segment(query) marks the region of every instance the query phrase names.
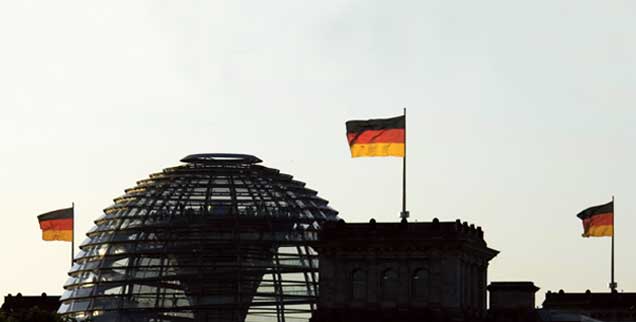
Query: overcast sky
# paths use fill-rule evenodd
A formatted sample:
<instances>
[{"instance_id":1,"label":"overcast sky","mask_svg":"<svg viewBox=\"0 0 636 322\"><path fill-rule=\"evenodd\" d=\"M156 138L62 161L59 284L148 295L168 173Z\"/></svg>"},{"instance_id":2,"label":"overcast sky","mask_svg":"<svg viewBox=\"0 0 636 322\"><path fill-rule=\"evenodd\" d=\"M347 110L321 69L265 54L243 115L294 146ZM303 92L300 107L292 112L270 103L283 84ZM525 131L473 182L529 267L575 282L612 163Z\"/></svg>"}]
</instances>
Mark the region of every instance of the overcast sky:
<instances>
[{"instance_id":1,"label":"overcast sky","mask_svg":"<svg viewBox=\"0 0 636 322\"><path fill-rule=\"evenodd\" d=\"M540 288L538 302L547 290L606 291L609 282L610 238L582 239L582 224L575 214L587 207L616 199L616 274L619 290L636 291L636 234L632 233L636 224L636 127L636 4L633 0L437 1L142 1L0 1L0 263L0 294L61 294L70 260L70 243L42 241L36 215L76 203L76 238L79 244L104 208L138 180L179 162L186 154L208 152L237 152L258 155L266 165L291 174L319 192L346 221L398 221L401 204L401 158L350 158L345 133L345 120L396 116L408 107L408 206L413 220L467 221L483 227L488 245L501 251L489 267L489 281L533 280Z\"/></svg>"}]
</instances>

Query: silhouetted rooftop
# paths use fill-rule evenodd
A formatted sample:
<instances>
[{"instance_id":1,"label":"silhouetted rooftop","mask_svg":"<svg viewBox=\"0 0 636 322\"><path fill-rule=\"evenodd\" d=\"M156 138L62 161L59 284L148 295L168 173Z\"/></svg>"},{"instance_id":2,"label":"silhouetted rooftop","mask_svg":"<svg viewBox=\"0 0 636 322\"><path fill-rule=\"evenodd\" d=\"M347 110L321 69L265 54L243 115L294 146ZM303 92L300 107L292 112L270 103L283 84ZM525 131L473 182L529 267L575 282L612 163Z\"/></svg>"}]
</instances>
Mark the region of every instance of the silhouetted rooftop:
<instances>
[{"instance_id":1,"label":"silhouetted rooftop","mask_svg":"<svg viewBox=\"0 0 636 322\"><path fill-rule=\"evenodd\" d=\"M322 241L336 241L341 242L352 241L367 241L372 240L380 242L383 241L435 241L437 240L447 242L454 240L459 241L473 242L481 245L485 245L484 236L482 229L466 222L462 223L459 219L453 222L441 222L436 218L430 222L407 222L404 220L398 223L378 223L372 218L369 223L346 223L343 221L326 223L322 228L321 237Z\"/></svg>"},{"instance_id":2,"label":"silhouetted rooftop","mask_svg":"<svg viewBox=\"0 0 636 322\"><path fill-rule=\"evenodd\" d=\"M6 312L16 312L25 311L33 307L37 307L43 310L51 312L55 312L59 306L59 302L60 296L49 296L45 293L43 293L39 296L23 296L20 292L14 296L10 294L4 297L4 302L0 309Z\"/></svg>"},{"instance_id":3,"label":"silhouetted rooftop","mask_svg":"<svg viewBox=\"0 0 636 322\"><path fill-rule=\"evenodd\" d=\"M543 307L545 309L557 308L562 309L572 308L583 309L614 308L628 308L636 311L636 293L593 293L588 291L584 293L566 293L562 291L556 292L547 292Z\"/></svg>"},{"instance_id":4,"label":"silhouetted rooftop","mask_svg":"<svg viewBox=\"0 0 636 322\"><path fill-rule=\"evenodd\" d=\"M509 282L493 282L486 288L490 291L524 291L535 292L540 289L536 286L535 286L533 282Z\"/></svg>"}]
</instances>

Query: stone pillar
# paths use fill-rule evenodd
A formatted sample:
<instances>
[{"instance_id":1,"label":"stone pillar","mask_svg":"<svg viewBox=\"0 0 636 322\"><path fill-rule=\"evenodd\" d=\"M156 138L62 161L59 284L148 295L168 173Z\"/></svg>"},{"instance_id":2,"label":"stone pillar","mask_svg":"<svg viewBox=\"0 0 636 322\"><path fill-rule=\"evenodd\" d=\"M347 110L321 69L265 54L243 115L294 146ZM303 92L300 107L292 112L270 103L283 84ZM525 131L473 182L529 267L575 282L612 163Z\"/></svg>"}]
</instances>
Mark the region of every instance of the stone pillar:
<instances>
[{"instance_id":1,"label":"stone pillar","mask_svg":"<svg viewBox=\"0 0 636 322\"><path fill-rule=\"evenodd\" d=\"M377 261L377 251L371 250L366 254L367 260L366 258L368 270L367 274L368 282L367 286L368 300L369 305L377 305L381 300L380 295L380 285L379 281L380 275L378 267L379 265Z\"/></svg>"},{"instance_id":2,"label":"stone pillar","mask_svg":"<svg viewBox=\"0 0 636 322\"><path fill-rule=\"evenodd\" d=\"M471 305L473 309L478 309L480 308L479 303L479 294L480 280L478 270L477 263L473 261L471 265L471 270L472 282L471 291L472 305Z\"/></svg>"},{"instance_id":3,"label":"stone pillar","mask_svg":"<svg viewBox=\"0 0 636 322\"><path fill-rule=\"evenodd\" d=\"M446 273L443 268L447 259L437 254L434 254L429 262L431 269L429 279L431 287L428 298L428 303L438 305L442 302L442 290L445 290L443 283Z\"/></svg>"},{"instance_id":4,"label":"stone pillar","mask_svg":"<svg viewBox=\"0 0 636 322\"><path fill-rule=\"evenodd\" d=\"M399 261L397 262L401 264L397 267L399 283L398 298L398 306L408 307L408 305L410 294L410 283L411 275L409 271L408 262L406 259L408 258L408 252L407 254L401 255Z\"/></svg>"},{"instance_id":5,"label":"stone pillar","mask_svg":"<svg viewBox=\"0 0 636 322\"><path fill-rule=\"evenodd\" d=\"M442 293L442 298L441 305L444 307L460 309L462 302L462 298L463 288L461 274L461 259L457 256L444 256L444 261L442 271L443 279L444 283L441 287Z\"/></svg>"},{"instance_id":6,"label":"stone pillar","mask_svg":"<svg viewBox=\"0 0 636 322\"><path fill-rule=\"evenodd\" d=\"M334 278L335 283L334 288L336 290L336 294L334 294L333 301L338 306L342 305L348 302L348 298L347 286L350 282L350 277L348 276L349 270L349 265L336 261L335 267Z\"/></svg>"},{"instance_id":7,"label":"stone pillar","mask_svg":"<svg viewBox=\"0 0 636 322\"><path fill-rule=\"evenodd\" d=\"M480 294L481 302L480 306L484 314L486 314L487 310L487 289L486 287L488 283L487 277L487 273L488 263L486 262L482 264L481 269L481 287Z\"/></svg>"}]
</instances>

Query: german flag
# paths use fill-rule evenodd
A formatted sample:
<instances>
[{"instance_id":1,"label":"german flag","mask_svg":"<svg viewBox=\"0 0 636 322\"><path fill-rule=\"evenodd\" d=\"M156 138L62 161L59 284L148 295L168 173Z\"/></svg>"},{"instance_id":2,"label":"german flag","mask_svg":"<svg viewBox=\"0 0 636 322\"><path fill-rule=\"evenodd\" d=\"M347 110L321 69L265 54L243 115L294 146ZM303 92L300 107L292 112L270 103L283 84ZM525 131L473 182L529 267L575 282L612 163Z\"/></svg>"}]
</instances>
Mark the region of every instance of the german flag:
<instances>
[{"instance_id":1,"label":"german flag","mask_svg":"<svg viewBox=\"0 0 636 322\"><path fill-rule=\"evenodd\" d=\"M583 221L584 232L582 237L594 237L613 236L614 218L614 201L609 202L609 203L597 206L591 207L580 212L577 216L579 218Z\"/></svg>"},{"instance_id":2,"label":"german flag","mask_svg":"<svg viewBox=\"0 0 636 322\"><path fill-rule=\"evenodd\" d=\"M405 116L384 119L354 120L346 122L347 135L352 157L377 157L390 156L405 157Z\"/></svg>"},{"instance_id":3,"label":"german flag","mask_svg":"<svg viewBox=\"0 0 636 322\"><path fill-rule=\"evenodd\" d=\"M39 225L42 231L42 239L46 241L52 241L56 240L63 241L73 241L73 208L66 208L49 212L38 216Z\"/></svg>"}]
</instances>

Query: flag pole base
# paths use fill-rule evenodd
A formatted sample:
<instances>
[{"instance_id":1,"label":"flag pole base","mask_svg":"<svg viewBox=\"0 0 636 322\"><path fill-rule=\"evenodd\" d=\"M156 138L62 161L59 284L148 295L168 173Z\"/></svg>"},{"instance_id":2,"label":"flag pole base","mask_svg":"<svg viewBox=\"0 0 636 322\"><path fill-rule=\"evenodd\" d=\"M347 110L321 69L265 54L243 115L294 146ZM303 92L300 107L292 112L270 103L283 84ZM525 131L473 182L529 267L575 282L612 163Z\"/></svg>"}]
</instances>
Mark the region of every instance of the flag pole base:
<instances>
[{"instance_id":1,"label":"flag pole base","mask_svg":"<svg viewBox=\"0 0 636 322\"><path fill-rule=\"evenodd\" d=\"M610 288L612 292L616 291L617 287L617 283L615 282L611 282L609 285Z\"/></svg>"},{"instance_id":2,"label":"flag pole base","mask_svg":"<svg viewBox=\"0 0 636 322\"><path fill-rule=\"evenodd\" d=\"M403 211L400 213L400 217L403 219L409 218L410 215L409 211Z\"/></svg>"}]
</instances>

